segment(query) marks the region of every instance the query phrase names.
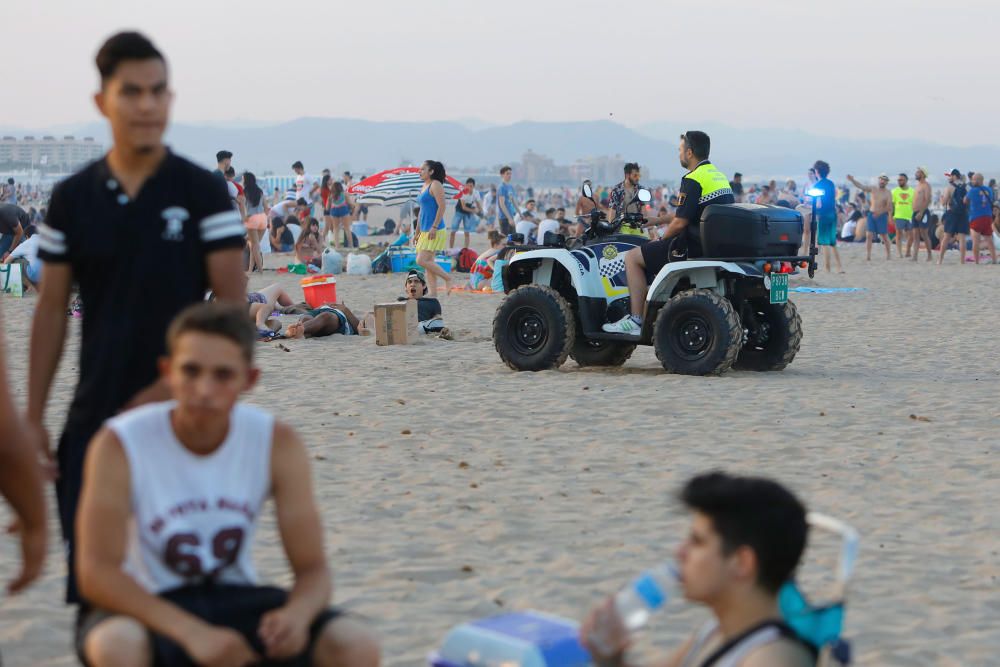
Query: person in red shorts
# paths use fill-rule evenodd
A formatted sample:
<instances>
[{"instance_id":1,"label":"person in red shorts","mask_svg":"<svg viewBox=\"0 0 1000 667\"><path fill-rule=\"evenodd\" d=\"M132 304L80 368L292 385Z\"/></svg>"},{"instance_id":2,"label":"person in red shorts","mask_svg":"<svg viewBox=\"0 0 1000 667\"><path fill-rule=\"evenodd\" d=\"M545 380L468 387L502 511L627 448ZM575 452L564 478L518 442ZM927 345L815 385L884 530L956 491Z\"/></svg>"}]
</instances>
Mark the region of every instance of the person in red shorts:
<instances>
[{"instance_id":1,"label":"person in red shorts","mask_svg":"<svg viewBox=\"0 0 1000 667\"><path fill-rule=\"evenodd\" d=\"M970 228L973 239L973 256L975 263L979 263L980 244L985 244L989 252L992 265L997 263L996 249L992 239L993 229L993 193L991 189L984 185L984 177L982 173L974 173L971 181L972 185L964 199L969 211Z\"/></svg>"}]
</instances>

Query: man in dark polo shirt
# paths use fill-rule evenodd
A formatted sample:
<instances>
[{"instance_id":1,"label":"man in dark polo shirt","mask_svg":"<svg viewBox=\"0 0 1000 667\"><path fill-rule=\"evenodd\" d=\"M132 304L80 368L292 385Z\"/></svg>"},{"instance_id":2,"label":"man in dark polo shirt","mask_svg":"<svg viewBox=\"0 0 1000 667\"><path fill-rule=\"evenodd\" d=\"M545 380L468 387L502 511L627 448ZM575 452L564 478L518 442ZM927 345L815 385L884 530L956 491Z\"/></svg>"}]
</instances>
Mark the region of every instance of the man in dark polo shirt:
<instances>
[{"instance_id":1,"label":"man in dark polo shirt","mask_svg":"<svg viewBox=\"0 0 1000 667\"><path fill-rule=\"evenodd\" d=\"M66 310L73 283L78 284L84 313L79 364L79 380L58 447L57 497L67 550L69 576L67 601L78 602L73 571L73 527L87 444L104 420L136 404L167 399L166 389L157 382L157 359L165 352L165 331L175 315L187 305L202 300L207 289L212 289L218 298L245 303L241 265L243 231L238 214L231 207L225 184L207 171L170 152L162 142L172 96L168 86L166 60L148 40L135 32L113 35L96 54L102 85L94 101L109 122L114 143L107 155L55 186L45 223L39 226L39 256L46 264L32 328L27 423L51 460L48 439L43 428L45 408L66 335Z\"/></svg>"}]
</instances>

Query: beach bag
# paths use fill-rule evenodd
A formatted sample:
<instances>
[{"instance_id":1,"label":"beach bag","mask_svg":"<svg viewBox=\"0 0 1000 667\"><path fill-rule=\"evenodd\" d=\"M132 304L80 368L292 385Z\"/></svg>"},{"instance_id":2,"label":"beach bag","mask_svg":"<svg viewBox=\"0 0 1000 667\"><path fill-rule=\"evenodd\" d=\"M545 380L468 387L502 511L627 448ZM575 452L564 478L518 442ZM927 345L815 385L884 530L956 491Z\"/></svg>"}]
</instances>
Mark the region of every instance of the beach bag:
<instances>
[{"instance_id":1,"label":"beach bag","mask_svg":"<svg viewBox=\"0 0 1000 667\"><path fill-rule=\"evenodd\" d=\"M469 248L463 248L458 254L456 265L456 272L470 273L478 258L477 252Z\"/></svg>"},{"instance_id":2,"label":"beach bag","mask_svg":"<svg viewBox=\"0 0 1000 667\"><path fill-rule=\"evenodd\" d=\"M21 270L21 264L13 264L0 265L0 292L18 297L23 297L23 286Z\"/></svg>"},{"instance_id":3,"label":"beach bag","mask_svg":"<svg viewBox=\"0 0 1000 667\"><path fill-rule=\"evenodd\" d=\"M388 249L375 257L372 262L372 273L379 274L391 272L391 262L388 253Z\"/></svg>"},{"instance_id":4,"label":"beach bag","mask_svg":"<svg viewBox=\"0 0 1000 667\"><path fill-rule=\"evenodd\" d=\"M372 263L370 259L367 255L356 253L350 253L347 258L346 273L350 275L367 275L372 273Z\"/></svg>"},{"instance_id":5,"label":"beach bag","mask_svg":"<svg viewBox=\"0 0 1000 667\"><path fill-rule=\"evenodd\" d=\"M343 256L334 249L326 248L322 255L322 273L335 275L339 274L343 271L344 261Z\"/></svg>"}]
</instances>

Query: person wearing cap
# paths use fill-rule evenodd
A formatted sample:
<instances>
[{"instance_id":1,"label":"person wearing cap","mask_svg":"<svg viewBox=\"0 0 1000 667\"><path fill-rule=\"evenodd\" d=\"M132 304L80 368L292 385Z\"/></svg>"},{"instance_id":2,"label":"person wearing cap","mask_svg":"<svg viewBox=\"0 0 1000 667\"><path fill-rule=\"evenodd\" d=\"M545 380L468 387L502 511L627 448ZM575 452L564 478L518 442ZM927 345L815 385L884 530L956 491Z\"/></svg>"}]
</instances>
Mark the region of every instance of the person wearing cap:
<instances>
[{"instance_id":1,"label":"person wearing cap","mask_svg":"<svg viewBox=\"0 0 1000 667\"><path fill-rule=\"evenodd\" d=\"M405 296L399 297L398 301L416 300L417 304L418 331L424 335L437 334L441 339L452 340L451 332L444 326L441 303L437 298L427 297L428 289L424 274L416 269L411 269L408 273L404 282L404 288Z\"/></svg>"},{"instance_id":2,"label":"person wearing cap","mask_svg":"<svg viewBox=\"0 0 1000 667\"><path fill-rule=\"evenodd\" d=\"M941 243L937 265L942 265L945 255L951 242L957 239L960 256L960 264L964 263L966 247L966 237L970 232L968 213L966 202L967 189L960 170L954 168L945 174L949 182L942 195L942 205L945 209L944 218L944 229L945 235Z\"/></svg>"},{"instance_id":3,"label":"person wearing cap","mask_svg":"<svg viewBox=\"0 0 1000 667\"><path fill-rule=\"evenodd\" d=\"M913 261L917 261L919 255L920 241L922 240L926 244L927 256L927 261L931 261L932 257L933 242L929 233L930 206L932 197L932 191L927 179L930 171L925 167L921 166L916 169L915 176L917 183L914 194L912 232L914 242Z\"/></svg>"},{"instance_id":4,"label":"person wearing cap","mask_svg":"<svg viewBox=\"0 0 1000 667\"><path fill-rule=\"evenodd\" d=\"M892 189L891 193L892 201L892 215L897 231L896 237L897 255L903 258L903 237L906 236L906 249L905 256L909 259L914 241L912 220L913 214L914 189L908 186L908 174L900 173L897 177L898 187Z\"/></svg>"},{"instance_id":5,"label":"person wearing cap","mask_svg":"<svg viewBox=\"0 0 1000 667\"><path fill-rule=\"evenodd\" d=\"M984 175L978 172L973 174L970 187L965 202L969 210L969 223L973 241L973 258L975 263L979 264L979 252L981 244L985 243L991 257L991 263L995 265L997 261L996 250L992 237L993 230L992 226L993 218L992 212L994 195L992 190L984 185Z\"/></svg>"},{"instance_id":6,"label":"person wearing cap","mask_svg":"<svg viewBox=\"0 0 1000 667\"><path fill-rule=\"evenodd\" d=\"M847 175L848 180L856 187L862 191L871 195L872 201L868 219L866 243L866 260L871 261L872 244L875 236L879 237L885 248L887 261L891 259L891 246L888 236L888 219L891 207L891 196L887 187L889 179L886 173L879 176L877 187L868 186L859 182L851 174Z\"/></svg>"}]
</instances>

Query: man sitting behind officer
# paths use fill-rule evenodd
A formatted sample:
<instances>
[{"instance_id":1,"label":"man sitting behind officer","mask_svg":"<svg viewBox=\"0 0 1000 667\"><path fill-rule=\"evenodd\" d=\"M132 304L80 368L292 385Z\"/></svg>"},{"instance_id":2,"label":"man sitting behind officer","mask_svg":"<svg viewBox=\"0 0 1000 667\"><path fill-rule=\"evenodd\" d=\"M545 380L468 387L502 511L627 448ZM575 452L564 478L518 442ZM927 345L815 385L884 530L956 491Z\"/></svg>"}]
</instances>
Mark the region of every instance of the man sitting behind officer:
<instances>
[{"instance_id":1,"label":"man sitting behind officer","mask_svg":"<svg viewBox=\"0 0 1000 667\"><path fill-rule=\"evenodd\" d=\"M641 330L648 284L648 276L655 276L670 259L674 252L673 260L700 257L702 253L700 238L700 218L706 206L717 204L733 204L735 200L728 179L709 161L710 139L706 133L699 131L689 131L680 137L679 160L682 166L690 171L682 178L676 213L654 223L668 224L662 239L647 243L628 252L625 256L626 275L630 297L631 313L617 322L605 324L603 328L606 332L638 336Z\"/></svg>"},{"instance_id":2,"label":"man sitting behind officer","mask_svg":"<svg viewBox=\"0 0 1000 667\"><path fill-rule=\"evenodd\" d=\"M609 207L613 212L615 219L627 213L643 213L644 204L637 199L637 192L644 187L640 183L641 170L637 163L629 162L624 167L624 179L613 188L609 196ZM634 235L643 235L643 230L630 226L622 226L619 233Z\"/></svg>"}]
</instances>

